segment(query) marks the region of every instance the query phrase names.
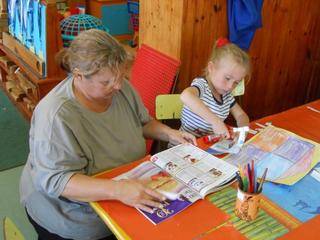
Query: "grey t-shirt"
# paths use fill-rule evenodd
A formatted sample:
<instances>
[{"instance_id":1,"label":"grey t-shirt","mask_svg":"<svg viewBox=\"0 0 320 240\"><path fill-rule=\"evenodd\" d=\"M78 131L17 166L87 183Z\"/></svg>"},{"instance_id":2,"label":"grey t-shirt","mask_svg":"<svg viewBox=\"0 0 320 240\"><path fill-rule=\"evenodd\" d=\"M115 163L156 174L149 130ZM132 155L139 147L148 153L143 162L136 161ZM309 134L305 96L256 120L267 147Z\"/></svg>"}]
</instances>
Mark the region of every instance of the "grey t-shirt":
<instances>
[{"instance_id":1,"label":"grey t-shirt","mask_svg":"<svg viewBox=\"0 0 320 240\"><path fill-rule=\"evenodd\" d=\"M100 113L90 111L78 103L73 94L71 78L67 78L54 88L45 98L40 101L32 116L29 142L30 148L29 156L20 181L20 188L21 202L26 208L29 214L37 223L53 233L59 234L63 237L82 240L88 239L92 240L104 237L111 233L106 226L90 207L88 203L71 201L60 196L71 176L76 173L81 173L89 175L139 159L145 155L145 142L142 129L144 123L150 122L150 117L137 94L132 88L129 82L125 81L120 91L115 94L107 111Z\"/></svg>"}]
</instances>

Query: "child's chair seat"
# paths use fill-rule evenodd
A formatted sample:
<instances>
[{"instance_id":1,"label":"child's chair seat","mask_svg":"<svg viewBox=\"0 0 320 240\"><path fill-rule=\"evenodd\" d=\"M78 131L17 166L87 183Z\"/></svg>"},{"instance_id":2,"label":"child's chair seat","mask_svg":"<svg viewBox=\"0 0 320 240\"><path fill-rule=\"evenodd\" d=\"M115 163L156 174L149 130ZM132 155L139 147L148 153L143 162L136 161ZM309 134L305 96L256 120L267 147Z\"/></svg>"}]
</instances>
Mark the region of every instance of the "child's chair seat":
<instances>
[{"instance_id":1,"label":"child's chair seat","mask_svg":"<svg viewBox=\"0 0 320 240\"><path fill-rule=\"evenodd\" d=\"M17 227L12 221L10 218L6 217L3 220L3 224L4 240L25 240L24 236L22 234Z\"/></svg>"}]
</instances>

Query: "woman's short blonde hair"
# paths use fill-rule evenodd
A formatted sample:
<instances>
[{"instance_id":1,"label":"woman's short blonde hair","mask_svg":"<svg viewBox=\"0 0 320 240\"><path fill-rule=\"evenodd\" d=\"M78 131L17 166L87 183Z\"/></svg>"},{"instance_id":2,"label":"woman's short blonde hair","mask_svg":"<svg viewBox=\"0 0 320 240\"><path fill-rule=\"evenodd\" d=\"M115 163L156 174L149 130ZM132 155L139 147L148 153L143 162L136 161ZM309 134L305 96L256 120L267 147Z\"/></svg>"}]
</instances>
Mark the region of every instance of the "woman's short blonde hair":
<instances>
[{"instance_id":1,"label":"woman's short blonde hair","mask_svg":"<svg viewBox=\"0 0 320 240\"><path fill-rule=\"evenodd\" d=\"M73 72L77 68L85 77L89 77L99 72L103 68L107 67L109 70L115 74L118 74L121 70L120 68L126 64L128 60L128 56L126 52L119 42L106 32L101 30L93 29L81 32L71 43L69 48L65 48L60 51L57 56L57 60L62 68L69 72Z\"/></svg>"}]
</instances>

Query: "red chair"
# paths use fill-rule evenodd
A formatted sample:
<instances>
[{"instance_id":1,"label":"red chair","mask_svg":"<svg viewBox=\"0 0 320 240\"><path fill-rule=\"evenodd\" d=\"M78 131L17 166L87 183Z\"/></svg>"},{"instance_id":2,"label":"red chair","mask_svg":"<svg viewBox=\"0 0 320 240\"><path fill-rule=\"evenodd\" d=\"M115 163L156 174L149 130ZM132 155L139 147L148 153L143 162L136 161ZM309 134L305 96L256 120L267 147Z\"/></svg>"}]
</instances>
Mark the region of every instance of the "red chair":
<instances>
[{"instance_id":1,"label":"red chair","mask_svg":"<svg viewBox=\"0 0 320 240\"><path fill-rule=\"evenodd\" d=\"M144 104L147 109L152 117L155 117L155 100L157 95L164 94L169 94L173 90L178 69L180 65L180 61L170 57L144 44L143 43L137 53L132 69L131 78L131 82L133 86L137 91L141 97ZM147 141L147 152L149 153L152 145L152 141Z\"/></svg>"}]
</instances>

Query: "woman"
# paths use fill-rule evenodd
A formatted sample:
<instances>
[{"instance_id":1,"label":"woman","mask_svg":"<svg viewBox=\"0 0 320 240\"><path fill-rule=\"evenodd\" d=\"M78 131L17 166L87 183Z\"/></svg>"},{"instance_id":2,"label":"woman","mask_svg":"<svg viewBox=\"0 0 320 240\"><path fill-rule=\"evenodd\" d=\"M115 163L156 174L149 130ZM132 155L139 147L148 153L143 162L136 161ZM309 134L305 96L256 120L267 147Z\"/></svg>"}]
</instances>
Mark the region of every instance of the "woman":
<instances>
[{"instance_id":1,"label":"woman","mask_svg":"<svg viewBox=\"0 0 320 240\"><path fill-rule=\"evenodd\" d=\"M73 41L68 49L63 49L59 56L62 66L72 74L58 85L44 98L40 101L35 110L32 117L29 142L30 151L26 165L22 174L20 185L21 199L30 220L38 233L40 239L105 239L111 232L89 206L88 201L109 200L118 200L130 206L137 207L146 211L151 211L152 207L159 207L164 196L137 181L129 180L118 181L92 178L91 175L106 169L111 168L142 158L145 154L145 138L152 138L175 143L190 142L196 143L194 137L189 134L174 130L158 122L150 117L137 94L128 82L123 78L128 58L127 54L118 42L105 32L98 30L91 30L80 33Z\"/></svg>"}]
</instances>

